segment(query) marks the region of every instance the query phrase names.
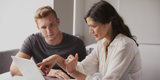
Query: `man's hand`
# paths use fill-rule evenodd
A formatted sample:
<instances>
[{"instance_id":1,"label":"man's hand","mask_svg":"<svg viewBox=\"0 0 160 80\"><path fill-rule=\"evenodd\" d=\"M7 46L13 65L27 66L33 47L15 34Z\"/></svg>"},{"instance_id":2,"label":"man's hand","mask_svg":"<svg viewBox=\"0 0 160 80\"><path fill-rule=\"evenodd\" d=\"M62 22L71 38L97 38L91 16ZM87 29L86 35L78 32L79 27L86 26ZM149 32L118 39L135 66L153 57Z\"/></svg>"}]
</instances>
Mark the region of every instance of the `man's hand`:
<instances>
[{"instance_id":1,"label":"man's hand","mask_svg":"<svg viewBox=\"0 0 160 80\"><path fill-rule=\"evenodd\" d=\"M56 77L61 80L70 80L70 77L63 72L64 71L53 69L51 69L49 73L46 75L52 77Z\"/></svg>"},{"instance_id":2,"label":"man's hand","mask_svg":"<svg viewBox=\"0 0 160 80\"><path fill-rule=\"evenodd\" d=\"M58 59L58 55L51 55L53 56L49 56L49 57L45 59L41 62L37 64L40 68L44 74L48 74L50 70L51 68L52 70L52 67L56 64Z\"/></svg>"}]
</instances>

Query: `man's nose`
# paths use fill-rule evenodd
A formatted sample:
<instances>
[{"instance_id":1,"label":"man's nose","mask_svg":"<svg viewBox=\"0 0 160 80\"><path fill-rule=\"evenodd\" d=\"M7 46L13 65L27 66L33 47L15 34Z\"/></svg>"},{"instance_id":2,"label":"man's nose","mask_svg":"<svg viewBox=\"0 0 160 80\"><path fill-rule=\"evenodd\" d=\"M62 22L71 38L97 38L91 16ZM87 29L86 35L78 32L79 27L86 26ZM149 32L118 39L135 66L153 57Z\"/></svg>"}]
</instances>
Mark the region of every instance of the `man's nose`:
<instances>
[{"instance_id":1,"label":"man's nose","mask_svg":"<svg viewBox=\"0 0 160 80\"><path fill-rule=\"evenodd\" d=\"M51 28L49 26L47 29L47 33L50 33L51 32Z\"/></svg>"}]
</instances>

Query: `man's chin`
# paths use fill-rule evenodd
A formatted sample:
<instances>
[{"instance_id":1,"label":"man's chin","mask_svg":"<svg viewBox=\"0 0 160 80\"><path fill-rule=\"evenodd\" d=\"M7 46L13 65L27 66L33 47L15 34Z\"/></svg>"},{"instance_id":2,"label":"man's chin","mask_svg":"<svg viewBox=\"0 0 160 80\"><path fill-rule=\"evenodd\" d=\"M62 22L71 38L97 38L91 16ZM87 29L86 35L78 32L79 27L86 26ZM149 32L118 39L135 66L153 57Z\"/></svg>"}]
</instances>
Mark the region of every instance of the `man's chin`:
<instances>
[{"instance_id":1,"label":"man's chin","mask_svg":"<svg viewBox=\"0 0 160 80\"><path fill-rule=\"evenodd\" d=\"M48 38L49 41L53 41L56 40L52 37Z\"/></svg>"}]
</instances>

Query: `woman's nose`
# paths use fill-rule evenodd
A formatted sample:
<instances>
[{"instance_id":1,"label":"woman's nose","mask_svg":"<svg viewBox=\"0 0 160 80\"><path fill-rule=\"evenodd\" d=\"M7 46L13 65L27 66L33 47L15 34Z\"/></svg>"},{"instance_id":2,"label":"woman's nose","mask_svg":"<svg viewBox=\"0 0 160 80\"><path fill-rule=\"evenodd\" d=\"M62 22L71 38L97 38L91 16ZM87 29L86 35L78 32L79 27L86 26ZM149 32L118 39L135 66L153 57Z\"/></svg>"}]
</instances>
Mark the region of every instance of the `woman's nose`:
<instances>
[{"instance_id":1,"label":"woman's nose","mask_svg":"<svg viewBox=\"0 0 160 80\"><path fill-rule=\"evenodd\" d=\"M94 32L92 28L89 28L89 29L90 34L94 34L92 33Z\"/></svg>"}]
</instances>

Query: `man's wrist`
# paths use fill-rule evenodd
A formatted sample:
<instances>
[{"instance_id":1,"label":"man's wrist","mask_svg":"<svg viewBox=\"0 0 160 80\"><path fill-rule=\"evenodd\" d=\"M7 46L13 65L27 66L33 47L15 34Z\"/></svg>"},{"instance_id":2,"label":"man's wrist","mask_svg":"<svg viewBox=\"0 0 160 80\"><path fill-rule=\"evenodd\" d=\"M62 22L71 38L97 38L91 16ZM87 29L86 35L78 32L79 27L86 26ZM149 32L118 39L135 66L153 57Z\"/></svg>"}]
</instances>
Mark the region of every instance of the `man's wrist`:
<instances>
[{"instance_id":1,"label":"man's wrist","mask_svg":"<svg viewBox=\"0 0 160 80\"><path fill-rule=\"evenodd\" d=\"M52 60L53 58L55 62L57 62L59 57L59 55L55 54L53 55L52 56Z\"/></svg>"},{"instance_id":2,"label":"man's wrist","mask_svg":"<svg viewBox=\"0 0 160 80\"><path fill-rule=\"evenodd\" d=\"M69 74L73 77L78 80L85 80L86 77L87 76L82 73L76 70L75 70L70 73Z\"/></svg>"}]
</instances>

